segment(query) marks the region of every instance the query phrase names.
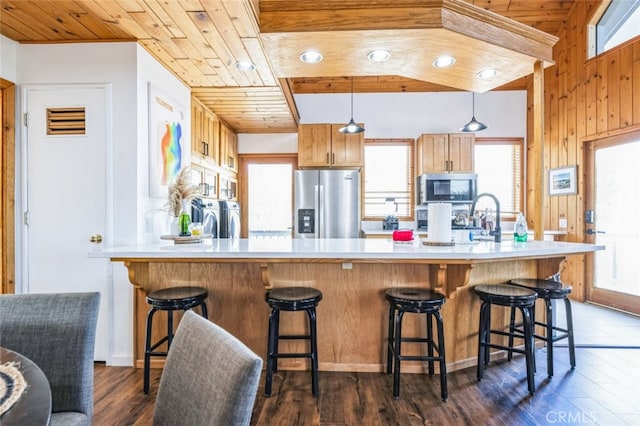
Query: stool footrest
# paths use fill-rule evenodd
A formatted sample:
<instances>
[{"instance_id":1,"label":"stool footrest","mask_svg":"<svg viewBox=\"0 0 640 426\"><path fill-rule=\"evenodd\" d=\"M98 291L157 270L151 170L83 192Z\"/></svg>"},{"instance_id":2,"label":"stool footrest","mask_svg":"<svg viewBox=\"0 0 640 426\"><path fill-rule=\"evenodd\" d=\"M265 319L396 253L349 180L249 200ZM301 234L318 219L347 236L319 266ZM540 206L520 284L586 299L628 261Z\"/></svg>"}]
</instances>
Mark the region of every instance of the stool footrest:
<instances>
[{"instance_id":1,"label":"stool footrest","mask_svg":"<svg viewBox=\"0 0 640 426\"><path fill-rule=\"evenodd\" d=\"M399 340L401 340L401 342L425 343L434 342L434 339L423 338L417 337L403 337Z\"/></svg>"},{"instance_id":2,"label":"stool footrest","mask_svg":"<svg viewBox=\"0 0 640 426\"><path fill-rule=\"evenodd\" d=\"M558 327L553 326L552 330L560 333L552 338L552 343L569 337L569 331L565 329ZM533 334L534 338L541 340L546 341L549 339L545 335L537 334ZM522 323L514 325L514 331L523 334L522 328L517 327L522 327ZM546 324L541 322L536 322L537 326L545 327L546 330Z\"/></svg>"},{"instance_id":3,"label":"stool footrest","mask_svg":"<svg viewBox=\"0 0 640 426\"><path fill-rule=\"evenodd\" d=\"M492 329L488 331L490 332L488 333L509 337L524 339L525 337L524 333L520 330L515 329L513 333L505 332L507 331L497 330Z\"/></svg>"},{"instance_id":4,"label":"stool footrest","mask_svg":"<svg viewBox=\"0 0 640 426\"><path fill-rule=\"evenodd\" d=\"M416 355L401 355L397 357L402 361L404 360L413 361L439 361L443 359L440 355L436 356Z\"/></svg>"},{"instance_id":5,"label":"stool footrest","mask_svg":"<svg viewBox=\"0 0 640 426\"><path fill-rule=\"evenodd\" d=\"M269 354L270 357L275 358L313 358L315 354L311 353L279 353L277 354Z\"/></svg>"},{"instance_id":6,"label":"stool footrest","mask_svg":"<svg viewBox=\"0 0 640 426\"><path fill-rule=\"evenodd\" d=\"M505 346L497 344L491 343L492 344L486 343L484 343L483 346L486 347L508 351L513 352L525 354L527 353L526 349L522 348Z\"/></svg>"},{"instance_id":7,"label":"stool footrest","mask_svg":"<svg viewBox=\"0 0 640 426\"><path fill-rule=\"evenodd\" d=\"M312 337L309 335L279 335L278 338L278 340L286 339L287 340L308 340Z\"/></svg>"}]
</instances>

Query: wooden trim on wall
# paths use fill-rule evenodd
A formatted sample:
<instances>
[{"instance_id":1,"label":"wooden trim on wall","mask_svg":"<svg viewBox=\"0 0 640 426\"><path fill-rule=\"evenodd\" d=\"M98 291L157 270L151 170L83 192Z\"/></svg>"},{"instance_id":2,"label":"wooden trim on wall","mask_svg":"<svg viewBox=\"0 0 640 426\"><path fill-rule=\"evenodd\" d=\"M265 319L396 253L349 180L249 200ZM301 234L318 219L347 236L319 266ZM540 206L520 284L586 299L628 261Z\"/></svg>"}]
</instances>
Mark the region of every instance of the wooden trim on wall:
<instances>
[{"instance_id":1,"label":"wooden trim on wall","mask_svg":"<svg viewBox=\"0 0 640 426\"><path fill-rule=\"evenodd\" d=\"M292 165L292 173L298 169L298 157L297 153L278 153L270 154L267 153L263 154L238 154L238 198L241 209L241 238L248 238L248 209L249 205L248 200L248 164L269 164L288 163ZM293 200L293 186L291 195Z\"/></svg>"},{"instance_id":2,"label":"wooden trim on wall","mask_svg":"<svg viewBox=\"0 0 640 426\"><path fill-rule=\"evenodd\" d=\"M15 293L15 222L14 218L15 204L15 84L0 78L0 138L2 145L0 152L1 175L2 185L0 189L0 201L1 205L0 216L0 247L2 263L0 265L0 276L2 280L1 294Z\"/></svg>"},{"instance_id":3,"label":"wooden trim on wall","mask_svg":"<svg viewBox=\"0 0 640 426\"><path fill-rule=\"evenodd\" d=\"M530 166L528 173L529 190L532 194L530 200L532 201L531 208L533 212L534 236L534 240L543 240L544 236L544 206L545 202L544 155L544 112L545 108L544 99L544 70L542 62L539 61L534 64L533 81L533 129L528 161Z\"/></svg>"}]
</instances>

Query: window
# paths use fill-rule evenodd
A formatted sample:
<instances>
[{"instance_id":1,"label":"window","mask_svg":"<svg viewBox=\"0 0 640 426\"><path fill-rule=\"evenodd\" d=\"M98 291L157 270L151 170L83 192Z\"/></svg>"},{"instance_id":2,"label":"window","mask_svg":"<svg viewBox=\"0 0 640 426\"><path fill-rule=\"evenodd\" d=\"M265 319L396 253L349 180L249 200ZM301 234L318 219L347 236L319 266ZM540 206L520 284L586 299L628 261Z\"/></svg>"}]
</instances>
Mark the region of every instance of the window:
<instances>
[{"instance_id":1,"label":"window","mask_svg":"<svg viewBox=\"0 0 640 426\"><path fill-rule=\"evenodd\" d=\"M293 172L297 167L297 156L286 154L246 154L238 156L242 178L239 187L239 199L241 210L242 235L251 238L291 238L293 202Z\"/></svg>"},{"instance_id":2,"label":"window","mask_svg":"<svg viewBox=\"0 0 640 426\"><path fill-rule=\"evenodd\" d=\"M384 218L388 215L394 215L403 220L413 220L413 153L414 139L365 139L365 151L363 216L365 220L372 220Z\"/></svg>"},{"instance_id":3,"label":"window","mask_svg":"<svg viewBox=\"0 0 640 426\"><path fill-rule=\"evenodd\" d=\"M501 214L503 218L515 218L518 212L524 212L523 199L523 161L522 154L523 140L519 138L510 139L498 138L475 138L475 170L478 175L477 188L478 194L487 192L496 196L500 203ZM476 211L484 211L484 209L495 209L493 202L489 197L478 200Z\"/></svg>"},{"instance_id":4,"label":"window","mask_svg":"<svg viewBox=\"0 0 640 426\"><path fill-rule=\"evenodd\" d=\"M613 0L602 2L601 9L596 12L589 28L589 57L593 57L623 43L628 40L640 35L640 0Z\"/></svg>"}]
</instances>

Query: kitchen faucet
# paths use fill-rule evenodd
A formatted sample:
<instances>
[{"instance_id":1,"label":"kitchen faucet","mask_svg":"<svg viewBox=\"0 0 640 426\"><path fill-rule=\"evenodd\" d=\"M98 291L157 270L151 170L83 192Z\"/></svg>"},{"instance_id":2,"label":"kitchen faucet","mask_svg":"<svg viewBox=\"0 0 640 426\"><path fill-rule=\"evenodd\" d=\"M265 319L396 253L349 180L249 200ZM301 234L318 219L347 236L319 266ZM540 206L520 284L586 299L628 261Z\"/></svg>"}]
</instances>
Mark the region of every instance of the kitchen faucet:
<instances>
[{"instance_id":1,"label":"kitchen faucet","mask_svg":"<svg viewBox=\"0 0 640 426\"><path fill-rule=\"evenodd\" d=\"M473 217L475 210L476 202L481 198L485 196L492 198L495 204L496 208L496 220L494 230L490 231L490 235L493 235L496 243L501 243L500 213L500 205L498 200L493 194L487 193L478 194L474 199L472 203L470 212L469 216Z\"/></svg>"}]
</instances>

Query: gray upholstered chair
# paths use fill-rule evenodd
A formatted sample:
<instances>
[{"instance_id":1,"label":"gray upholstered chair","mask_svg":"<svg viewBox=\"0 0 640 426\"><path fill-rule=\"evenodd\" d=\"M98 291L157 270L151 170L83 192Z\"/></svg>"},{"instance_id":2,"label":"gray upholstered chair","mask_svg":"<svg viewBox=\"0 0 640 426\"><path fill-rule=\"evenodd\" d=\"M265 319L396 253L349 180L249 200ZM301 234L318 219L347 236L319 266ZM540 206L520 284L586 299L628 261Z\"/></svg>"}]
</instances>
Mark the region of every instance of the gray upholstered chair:
<instances>
[{"instance_id":1,"label":"gray upholstered chair","mask_svg":"<svg viewBox=\"0 0 640 426\"><path fill-rule=\"evenodd\" d=\"M166 360L159 387L156 401L153 421L154 425L187 425L191 426L210 425L249 425L259 382L262 366L262 359L236 338L218 326L188 310L180 322Z\"/></svg>"},{"instance_id":2,"label":"gray upholstered chair","mask_svg":"<svg viewBox=\"0 0 640 426\"><path fill-rule=\"evenodd\" d=\"M93 412L94 374L93 368L97 319L99 307L100 293L62 293L38 294L0 295L0 346L20 353L30 359L42 369L50 384L52 396L52 406L51 425L73 426L78 425L91 425Z\"/></svg>"}]
</instances>

